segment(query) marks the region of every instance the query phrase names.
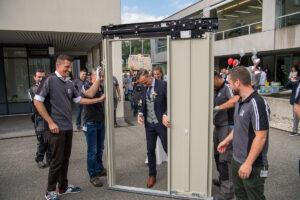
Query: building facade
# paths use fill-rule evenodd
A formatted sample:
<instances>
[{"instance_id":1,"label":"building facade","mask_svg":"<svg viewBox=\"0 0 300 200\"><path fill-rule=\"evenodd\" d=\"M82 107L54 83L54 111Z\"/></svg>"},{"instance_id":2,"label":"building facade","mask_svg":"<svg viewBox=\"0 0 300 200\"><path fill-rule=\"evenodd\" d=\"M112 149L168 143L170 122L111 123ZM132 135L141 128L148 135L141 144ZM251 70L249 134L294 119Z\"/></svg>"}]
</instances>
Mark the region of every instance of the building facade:
<instances>
[{"instance_id":1,"label":"building facade","mask_svg":"<svg viewBox=\"0 0 300 200\"><path fill-rule=\"evenodd\" d=\"M75 57L73 64L73 76L78 76L79 69L85 67L89 69L100 64L101 50L101 40L100 29L102 25L115 24L121 24L120 0L103 1L95 0L83 1L85 0L66 0L62 1L58 0L47 1L31 0L4 0L0 2L0 108L0 115L10 115L27 113L31 112L27 94L28 88L34 84L33 76L35 69L40 68L44 69L47 74L55 71L55 56L62 53Z\"/></svg>"},{"instance_id":2,"label":"building facade","mask_svg":"<svg viewBox=\"0 0 300 200\"><path fill-rule=\"evenodd\" d=\"M215 33L215 68L226 67L228 58L239 59L240 50L244 50L246 54L241 60L241 64L247 66L252 65L251 56L253 47L258 51L257 56L262 60L261 64L262 68L268 68L271 73L271 80L279 82L283 85L286 84L288 76L292 66L300 65L300 0L202 0L168 17L163 20L173 20L193 18L214 17L218 17L219 23L219 29ZM157 50L160 45L158 42L153 41L152 55L152 63L166 64L166 52L158 52Z\"/></svg>"}]
</instances>

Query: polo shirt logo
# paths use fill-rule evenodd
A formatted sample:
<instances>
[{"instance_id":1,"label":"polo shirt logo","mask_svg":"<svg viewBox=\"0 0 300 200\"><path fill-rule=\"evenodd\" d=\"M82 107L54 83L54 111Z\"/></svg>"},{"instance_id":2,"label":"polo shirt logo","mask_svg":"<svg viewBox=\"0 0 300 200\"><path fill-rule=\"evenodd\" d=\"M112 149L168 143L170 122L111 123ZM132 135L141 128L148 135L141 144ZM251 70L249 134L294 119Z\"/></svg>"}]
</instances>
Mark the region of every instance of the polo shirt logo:
<instances>
[{"instance_id":1,"label":"polo shirt logo","mask_svg":"<svg viewBox=\"0 0 300 200\"><path fill-rule=\"evenodd\" d=\"M221 95L221 93L218 93L218 97L222 96Z\"/></svg>"},{"instance_id":2,"label":"polo shirt logo","mask_svg":"<svg viewBox=\"0 0 300 200\"><path fill-rule=\"evenodd\" d=\"M71 94L71 89L68 88L67 92L69 93L67 94Z\"/></svg>"},{"instance_id":3,"label":"polo shirt logo","mask_svg":"<svg viewBox=\"0 0 300 200\"><path fill-rule=\"evenodd\" d=\"M245 112L244 110L241 110L240 115L240 116L244 117L243 116Z\"/></svg>"}]
</instances>

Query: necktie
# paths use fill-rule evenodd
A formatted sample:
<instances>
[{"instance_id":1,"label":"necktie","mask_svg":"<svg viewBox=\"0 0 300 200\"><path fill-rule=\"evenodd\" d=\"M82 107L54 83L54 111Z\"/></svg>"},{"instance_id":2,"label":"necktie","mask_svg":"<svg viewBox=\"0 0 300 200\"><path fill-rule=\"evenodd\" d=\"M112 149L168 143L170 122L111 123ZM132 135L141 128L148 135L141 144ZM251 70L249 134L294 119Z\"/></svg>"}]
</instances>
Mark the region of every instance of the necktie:
<instances>
[{"instance_id":1,"label":"necktie","mask_svg":"<svg viewBox=\"0 0 300 200\"><path fill-rule=\"evenodd\" d=\"M150 97L152 87L151 85L148 89L147 94L148 99L151 99L151 95Z\"/></svg>"}]
</instances>

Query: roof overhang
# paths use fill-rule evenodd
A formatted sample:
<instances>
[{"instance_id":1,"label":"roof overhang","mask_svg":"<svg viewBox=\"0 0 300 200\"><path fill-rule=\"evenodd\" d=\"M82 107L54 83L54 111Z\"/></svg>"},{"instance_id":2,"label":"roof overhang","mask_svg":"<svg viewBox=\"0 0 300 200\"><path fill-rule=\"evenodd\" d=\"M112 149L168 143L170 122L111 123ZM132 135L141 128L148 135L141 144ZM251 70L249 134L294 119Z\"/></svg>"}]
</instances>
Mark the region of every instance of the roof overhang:
<instances>
[{"instance_id":1,"label":"roof overhang","mask_svg":"<svg viewBox=\"0 0 300 200\"><path fill-rule=\"evenodd\" d=\"M101 40L101 35L99 29L99 33L82 33L60 32L50 32L28 31L22 31L0 30L0 44L4 46L7 45L15 45L19 46L21 45L34 47L49 46L53 46L56 52L62 52L66 51L73 52L86 52L90 50L99 44Z\"/></svg>"}]
</instances>

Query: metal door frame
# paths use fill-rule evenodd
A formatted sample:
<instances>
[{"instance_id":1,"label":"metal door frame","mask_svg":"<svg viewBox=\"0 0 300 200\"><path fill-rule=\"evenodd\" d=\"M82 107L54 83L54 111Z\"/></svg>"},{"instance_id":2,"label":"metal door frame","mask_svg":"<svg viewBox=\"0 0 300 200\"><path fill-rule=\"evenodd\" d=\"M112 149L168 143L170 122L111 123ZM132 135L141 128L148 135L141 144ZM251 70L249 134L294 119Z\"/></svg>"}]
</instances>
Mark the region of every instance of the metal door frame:
<instances>
[{"instance_id":1,"label":"metal door frame","mask_svg":"<svg viewBox=\"0 0 300 200\"><path fill-rule=\"evenodd\" d=\"M114 144L115 143L113 133L114 128L113 119L113 101L108 101L113 99L112 93L107 91L113 91L112 78L112 61L113 57L112 48L112 43L119 41L129 40L152 39L157 37L146 38L140 37L141 38L111 39L103 39L103 60L105 72L105 92L106 98L105 105L105 109L106 141L106 145L105 147L107 155L107 161L108 171L107 182L108 184L107 189L112 190L122 191L141 194L174 198L183 199L201 199L212 200L211 193L212 164L212 105L209 105L209 112L208 117L210 122L209 127L208 140L208 146L210 150L208 150L208 161L207 159L208 170L207 175L209 180L207 183L207 195L203 196L197 193L189 193L177 191L172 190L171 185L171 155L172 157L170 139L171 131L172 130L168 129L168 159L169 157L168 166L168 184L167 191L154 190L150 189L133 187L117 185L116 182L115 163L116 163L115 159ZM208 33L207 32L203 38L195 39L186 39L189 40L202 40L204 39L208 41L209 47L208 51L210 56L209 61L209 66L210 70L209 75L210 79L209 84L210 90L213 91L213 54L213 35ZM167 69L168 71L167 78L169 82L172 71L171 73L171 65L170 60L171 52L170 46L171 40L171 36L157 38L167 38ZM170 84L168 84L168 114L171 122L172 113L170 109L171 101L170 97L171 89ZM211 103L213 98L212 92L210 92L209 98Z\"/></svg>"}]
</instances>

